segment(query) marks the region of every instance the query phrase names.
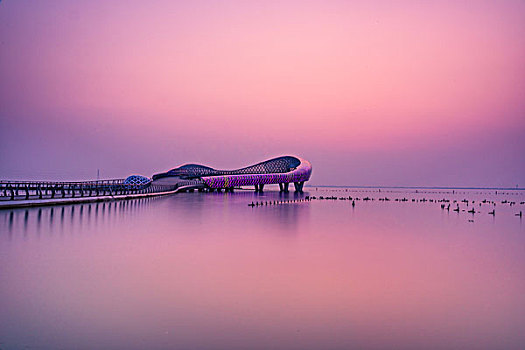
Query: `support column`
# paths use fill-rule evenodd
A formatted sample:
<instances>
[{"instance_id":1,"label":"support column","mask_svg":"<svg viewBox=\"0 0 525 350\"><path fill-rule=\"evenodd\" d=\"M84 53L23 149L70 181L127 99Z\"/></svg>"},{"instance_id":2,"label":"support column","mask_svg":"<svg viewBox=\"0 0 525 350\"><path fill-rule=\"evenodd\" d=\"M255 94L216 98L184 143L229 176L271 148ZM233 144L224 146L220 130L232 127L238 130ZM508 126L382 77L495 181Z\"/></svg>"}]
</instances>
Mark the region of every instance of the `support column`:
<instances>
[{"instance_id":1,"label":"support column","mask_svg":"<svg viewBox=\"0 0 525 350\"><path fill-rule=\"evenodd\" d=\"M279 183L280 192L288 192L289 190L289 183Z\"/></svg>"},{"instance_id":2,"label":"support column","mask_svg":"<svg viewBox=\"0 0 525 350\"><path fill-rule=\"evenodd\" d=\"M301 192L302 193L303 191L304 181L300 182L294 182L295 191L297 192Z\"/></svg>"}]
</instances>

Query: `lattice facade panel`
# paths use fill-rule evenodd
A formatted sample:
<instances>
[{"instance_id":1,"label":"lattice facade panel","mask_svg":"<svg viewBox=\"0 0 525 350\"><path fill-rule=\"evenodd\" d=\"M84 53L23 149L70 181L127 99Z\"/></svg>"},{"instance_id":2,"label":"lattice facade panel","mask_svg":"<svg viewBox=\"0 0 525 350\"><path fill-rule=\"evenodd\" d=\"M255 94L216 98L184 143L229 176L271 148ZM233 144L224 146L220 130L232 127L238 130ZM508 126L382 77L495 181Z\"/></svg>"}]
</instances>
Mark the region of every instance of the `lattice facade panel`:
<instances>
[{"instance_id":1,"label":"lattice facade panel","mask_svg":"<svg viewBox=\"0 0 525 350\"><path fill-rule=\"evenodd\" d=\"M123 184L127 185L138 186L146 186L150 184L152 180L150 178L140 175L131 175L124 180Z\"/></svg>"},{"instance_id":2,"label":"lattice facade panel","mask_svg":"<svg viewBox=\"0 0 525 350\"><path fill-rule=\"evenodd\" d=\"M164 173L154 175L153 179L165 177L178 176L185 179L193 179L208 176L235 175L246 174L258 174L281 173L287 173L298 167L302 163L298 158L290 156L284 156L276 158L247 167L234 170L217 170L206 166L195 164L187 164Z\"/></svg>"},{"instance_id":3,"label":"lattice facade panel","mask_svg":"<svg viewBox=\"0 0 525 350\"><path fill-rule=\"evenodd\" d=\"M206 184L208 186L212 188L222 188L253 185L264 184L275 184L282 183L301 182L308 181L310 177L312 169L311 164L304 160L300 160L298 167L291 171L286 173L253 174L249 174L227 175L202 177L202 179Z\"/></svg>"},{"instance_id":4,"label":"lattice facade panel","mask_svg":"<svg viewBox=\"0 0 525 350\"><path fill-rule=\"evenodd\" d=\"M239 186L266 184L271 184L297 182L303 182L309 180L312 169L311 164L305 160L291 156L283 156L266 161L250 166L235 170L217 170L206 166L195 164L187 164L164 173L157 174L153 176L154 180L166 177L177 177L181 180L186 181L202 181L208 186L212 188L225 188Z\"/></svg>"}]
</instances>

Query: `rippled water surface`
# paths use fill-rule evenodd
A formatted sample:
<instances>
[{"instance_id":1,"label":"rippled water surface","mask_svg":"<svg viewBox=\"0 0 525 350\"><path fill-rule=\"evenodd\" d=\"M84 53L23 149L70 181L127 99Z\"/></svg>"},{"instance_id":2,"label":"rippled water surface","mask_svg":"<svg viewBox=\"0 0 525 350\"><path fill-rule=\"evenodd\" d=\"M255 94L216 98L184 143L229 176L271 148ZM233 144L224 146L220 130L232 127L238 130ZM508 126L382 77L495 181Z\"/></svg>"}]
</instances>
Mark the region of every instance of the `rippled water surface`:
<instances>
[{"instance_id":1,"label":"rippled water surface","mask_svg":"<svg viewBox=\"0 0 525 350\"><path fill-rule=\"evenodd\" d=\"M186 193L153 199L0 211L0 349L307 349L392 348L415 349L525 349L525 220L515 214L525 210L523 191L495 191L407 190L308 188L304 195L282 195L270 190L261 195L246 191L232 193ZM469 199L469 206L460 201L460 212L443 209L437 199ZM292 201L306 196L347 198L272 204L276 201ZM269 202L273 205L247 206L252 202ZM360 197L353 207L348 197ZM497 203L480 203L484 199ZM391 201L378 201L386 196ZM495 216L487 213L495 208ZM475 214L467 213L474 206Z\"/></svg>"}]
</instances>

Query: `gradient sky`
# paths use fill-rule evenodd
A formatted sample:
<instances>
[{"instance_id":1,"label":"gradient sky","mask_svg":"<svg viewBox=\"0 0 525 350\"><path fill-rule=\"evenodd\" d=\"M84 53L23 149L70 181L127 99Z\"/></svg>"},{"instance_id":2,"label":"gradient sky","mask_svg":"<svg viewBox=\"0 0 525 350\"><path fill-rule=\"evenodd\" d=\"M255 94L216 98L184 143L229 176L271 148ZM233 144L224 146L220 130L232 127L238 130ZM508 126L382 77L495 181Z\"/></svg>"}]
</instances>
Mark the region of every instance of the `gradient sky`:
<instances>
[{"instance_id":1,"label":"gradient sky","mask_svg":"<svg viewBox=\"0 0 525 350\"><path fill-rule=\"evenodd\" d=\"M99 168L103 177L124 177L131 173L150 175L192 161L220 168L240 167L275 156L294 153L311 161L314 168L311 184L355 185L489 186L525 187L525 1L133 1L1 0L0 6L0 178L21 179L94 179Z\"/></svg>"}]
</instances>

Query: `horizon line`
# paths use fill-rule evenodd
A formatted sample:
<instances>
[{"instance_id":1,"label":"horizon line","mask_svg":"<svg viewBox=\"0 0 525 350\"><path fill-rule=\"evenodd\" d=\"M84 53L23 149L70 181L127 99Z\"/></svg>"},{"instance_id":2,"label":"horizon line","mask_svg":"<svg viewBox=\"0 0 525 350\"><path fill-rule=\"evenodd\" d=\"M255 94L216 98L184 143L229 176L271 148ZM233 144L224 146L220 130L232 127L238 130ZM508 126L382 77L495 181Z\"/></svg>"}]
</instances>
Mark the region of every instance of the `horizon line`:
<instances>
[{"instance_id":1,"label":"horizon line","mask_svg":"<svg viewBox=\"0 0 525 350\"><path fill-rule=\"evenodd\" d=\"M351 188L378 188L401 189L449 189L454 190L458 189L469 190L514 190L521 191L525 190L525 187L457 187L435 186L374 186L368 185L364 186L348 185L319 185L305 184L305 187L320 187Z\"/></svg>"}]
</instances>

